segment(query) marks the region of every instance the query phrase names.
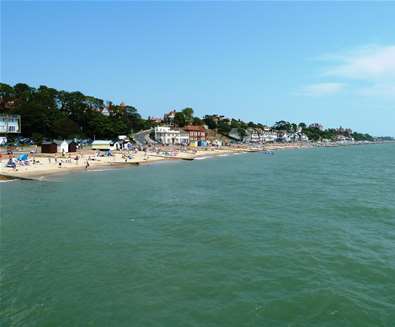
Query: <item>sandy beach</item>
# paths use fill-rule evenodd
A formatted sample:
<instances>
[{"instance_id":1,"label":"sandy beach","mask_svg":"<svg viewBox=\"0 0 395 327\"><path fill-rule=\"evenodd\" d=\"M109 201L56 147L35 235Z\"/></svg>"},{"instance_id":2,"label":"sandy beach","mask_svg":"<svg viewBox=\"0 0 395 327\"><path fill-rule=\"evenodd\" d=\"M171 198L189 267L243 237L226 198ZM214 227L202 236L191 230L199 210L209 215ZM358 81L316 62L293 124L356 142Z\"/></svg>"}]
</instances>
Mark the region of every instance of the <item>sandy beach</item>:
<instances>
[{"instance_id":1,"label":"sandy beach","mask_svg":"<svg viewBox=\"0 0 395 327\"><path fill-rule=\"evenodd\" d=\"M182 149L174 147L162 147L160 150L138 151L131 153L118 151L114 151L112 156L101 156L95 151L86 149L73 153L66 153L63 157L59 154L43 154L39 153L29 154L29 159L26 165L18 163L16 169L5 166L10 157L3 150L0 165L0 179L43 179L50 175L66 173L84 170L93 170L113 168L123 168L135 165L147 164L169 160L193 160L198 158L224 155L229 154L249 152L268 151L273 151L281 149L299 148L308 146L307 144L277 144L261 146L230 146L218 148L192 148ZM29 153L28 149L21 149L13 154L16 159L20 153Z\"/></svg>"}]
</instances>

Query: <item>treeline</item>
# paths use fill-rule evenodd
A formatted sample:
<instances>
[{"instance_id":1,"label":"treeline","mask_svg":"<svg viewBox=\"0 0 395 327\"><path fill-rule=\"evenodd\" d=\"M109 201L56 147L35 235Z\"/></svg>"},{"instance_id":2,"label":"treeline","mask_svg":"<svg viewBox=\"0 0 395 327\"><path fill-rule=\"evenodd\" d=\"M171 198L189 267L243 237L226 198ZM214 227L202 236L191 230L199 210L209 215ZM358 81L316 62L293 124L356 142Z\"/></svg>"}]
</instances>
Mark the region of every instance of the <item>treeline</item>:
<instances>
[{"instance_id":1,"label":"treeline","mask_svg":"<svg viewBox=\"0 0 395 327\"><path fill-rule=\"evenodd\" d=\"M321 125L321 127L315 126L318 124L313 124L309 126L302 122L298 124L288 122L281 120L283 121L276 122L272 128L275 130L283 130L289 132L295 132L299 130L303 133L312 141L328 140L332 141L336 141L338 136L343 136L349 138L353 137L355 141L373 141L374 139L371 135L354 132L350 129L339 127L341 128L333 128L323 129Z\"/></svg>"},{"instance_id":2,"label":"treeline","mask_svg":"<svg viewBox=\"0 0 395 327\"><path fill-rule=\"evenodd\" d=\"M31 138L38 143L45 138L114 138L119 135L128 135L133 132L150 128L158 124L155 120L142 118L135 107L123 104L115 105L110 102L106 103L101 99L85 95L80 92L69 92L43 86L37 88L21 83L11 86L0 82L0 113L21 114L22 122L22 135ZM240 136L244 137L248 128L264 129L268 127L260 123L249 122L217 115L207 115L202 118L196 117L192 108L186 108L175 113L172 121L167 121L165 116L164 123L171 123L178 127L183 127L190 124L197 125L207 125L209 129L216 130L219 134L228 135L231 130L236 128ZM308 136L310 140L315 141L326 139L335 140L340 135L347 137L352 137L356 140L373 140L372 135L353 132L348 129L322 129L315 124L308 126L304 123L296 124L281 120L270 127L274 130L292 132L302 132Z\"/></svg>"},{"instance_id":3,"label":"treeline","mask_svg":"<svg viewBox=\"0 0 395 327\"><path fill-rule=\"evenodd\" d=\"M0 113L21 114L22 124L22 136L31 137L36 141L40 141L44 138L69 138L73 137L102 138L112 138L118 135L129 134L132 130L136 131L149 127L149 122L141 117L136 108L128 105L115 105L110 103L106 106L103 100L91 96L87 96L80 92L68 92L44 86L37 88L21 83L11 86L0 82ZM109 109L107 115L103 114L103 110Z\"/></svg>"}]
</instances>

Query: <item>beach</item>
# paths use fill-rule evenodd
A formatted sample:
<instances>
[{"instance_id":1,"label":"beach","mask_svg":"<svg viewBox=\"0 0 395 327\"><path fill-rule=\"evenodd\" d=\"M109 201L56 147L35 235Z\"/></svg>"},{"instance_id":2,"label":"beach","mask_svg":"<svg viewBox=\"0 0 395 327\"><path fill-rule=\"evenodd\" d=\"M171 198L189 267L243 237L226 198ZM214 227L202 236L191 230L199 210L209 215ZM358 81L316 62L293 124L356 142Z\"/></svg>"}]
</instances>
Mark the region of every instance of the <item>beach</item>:
<instances>
[{"instance_id":1,"label":"beach","mask_svg":"<svg viewBox=\"0 0 395 327\"><path fill-rule=\"evenodd\" d=\"M9 157L3 149L2 156L0 163L0 179L42 179L51 175L69 173L84 170L89 170L121 168L172 160L193 160L199 158L234 154L248 152L273 151L284 149L290 149L311 147L311 145L301 143L277 144L254 146L245 145L216 147L198 148L162 147L159 149L148 149L148 151L135 151L131 153L127 151L113 151L111 156L104 156L99 152L88 149L79 150L78 152L61 154L45 154L33 152L30 148L20 149L13 154L14 158L23 153L29 153L29 159L27 164L17 164L16 169L5 167Z\"/></svg>"}]
</instances>

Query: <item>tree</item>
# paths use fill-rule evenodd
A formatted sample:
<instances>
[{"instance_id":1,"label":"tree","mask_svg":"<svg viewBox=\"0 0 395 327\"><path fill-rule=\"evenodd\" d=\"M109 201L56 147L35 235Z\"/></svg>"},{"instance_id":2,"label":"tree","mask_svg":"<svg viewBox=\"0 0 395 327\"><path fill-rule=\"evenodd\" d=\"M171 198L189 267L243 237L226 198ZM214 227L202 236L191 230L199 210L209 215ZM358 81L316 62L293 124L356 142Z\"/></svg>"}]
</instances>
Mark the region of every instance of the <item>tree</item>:
<instances>
[{"instance_id":1,"label":"tree","mask_svg":"<svg viewBox=\"0 0 395 327\"><path fill-rule=\"evenodd\" d=\"M216 121L213 117L212 115L206 115L203 119L204 123L208 126L209 129L216 129L218 126Z\"/></svg>"},{"instance_id":2,"label":"tree","mask_svg":"<svg viewBox=\"0 0 395 327\"><path fill-rule=\"evenodd\" d=\"M193 117L193 119L192 124L196 126L202 126L204 125L204 121L201 119L197 117Z\"/></svg>"},{"instance_id":3,"label":"tree","mask_svg":"<svg viewBox=\"0 0 395 327\"><path fill-rule=\"evenodd\" d=\"M273 129L278 130L284 130L289 132L292 131L292 127L291 123L290 123L286 121L283 120L276 122L273 127Z\"/></svg>"},{"instance_id":4,"label":"tree","mask_svg":"<svg viewBox=\"0 0 395 327\"><path fill-rule=\"evenodd\" d=\"M184 127L186 125L186 121L185 116L183 112L176 112L174 120L176 126L180 127Z\"/></svg>"},{"instance_id":5,"label":"tree","mask_svg":"<svg viewBox=\"0 0 395 327\"><path fill-rule=\"evenodd\" d=\"M60 116L53 122L54 133L56 133L55 137L65 138L69 138L73 136L75 137L80 136L81 132L79 127L78 124L73 121L69 118L65 116L61 115L62 116L58 115Z\"/></svg>"},{"instance_id":6,"label":"tree","mask_svg":"<svg viewBox=\"0 0 395 327\"><path fill-rule=\"evenodd\" d=\"M184 116L185 124L191 124L193 120L193 114L194 112L192 108L186 107L188 108L183 109L182 112Z\"/></svg>"}]
</instances>

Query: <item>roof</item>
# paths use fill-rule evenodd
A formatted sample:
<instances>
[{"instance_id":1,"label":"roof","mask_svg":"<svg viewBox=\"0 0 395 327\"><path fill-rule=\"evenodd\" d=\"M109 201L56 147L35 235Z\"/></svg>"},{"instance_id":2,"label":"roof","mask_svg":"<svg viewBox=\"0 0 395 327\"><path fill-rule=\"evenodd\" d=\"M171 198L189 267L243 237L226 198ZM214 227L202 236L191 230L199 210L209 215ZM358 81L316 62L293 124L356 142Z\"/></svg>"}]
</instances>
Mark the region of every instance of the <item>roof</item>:
<instances>
[{"instance_id":1,"label":"roof","mask_svg":"<svg viewBox=\"0 0 395 327\"><path fill-rule=\"evenodd\" d=\"M110 140L96 140L92 142L92 145L96 145L101 144L111 145L113 142Z\"/></svg>"},{"instance_id":2,"label":"roof","mask_svg":"<svg viewBox=\"0 0 395 327\"><path fill-rule=\"evenodd\" d=\"M66 142L68 145L70 142L66 140L53 140L53 143L57 143L55 144L60 145L64 142Z\"/></svg>"},{"instance_id":3,"label":"roof","mask_svg":"<svg viewBox=\"0 0 395 327\"><path fill-rule=\"evenodd\" d=\"M182 128L186 131L196 131L205 132L205 128L202 126L189 125Z\"/></svg>"}]
</instances>

